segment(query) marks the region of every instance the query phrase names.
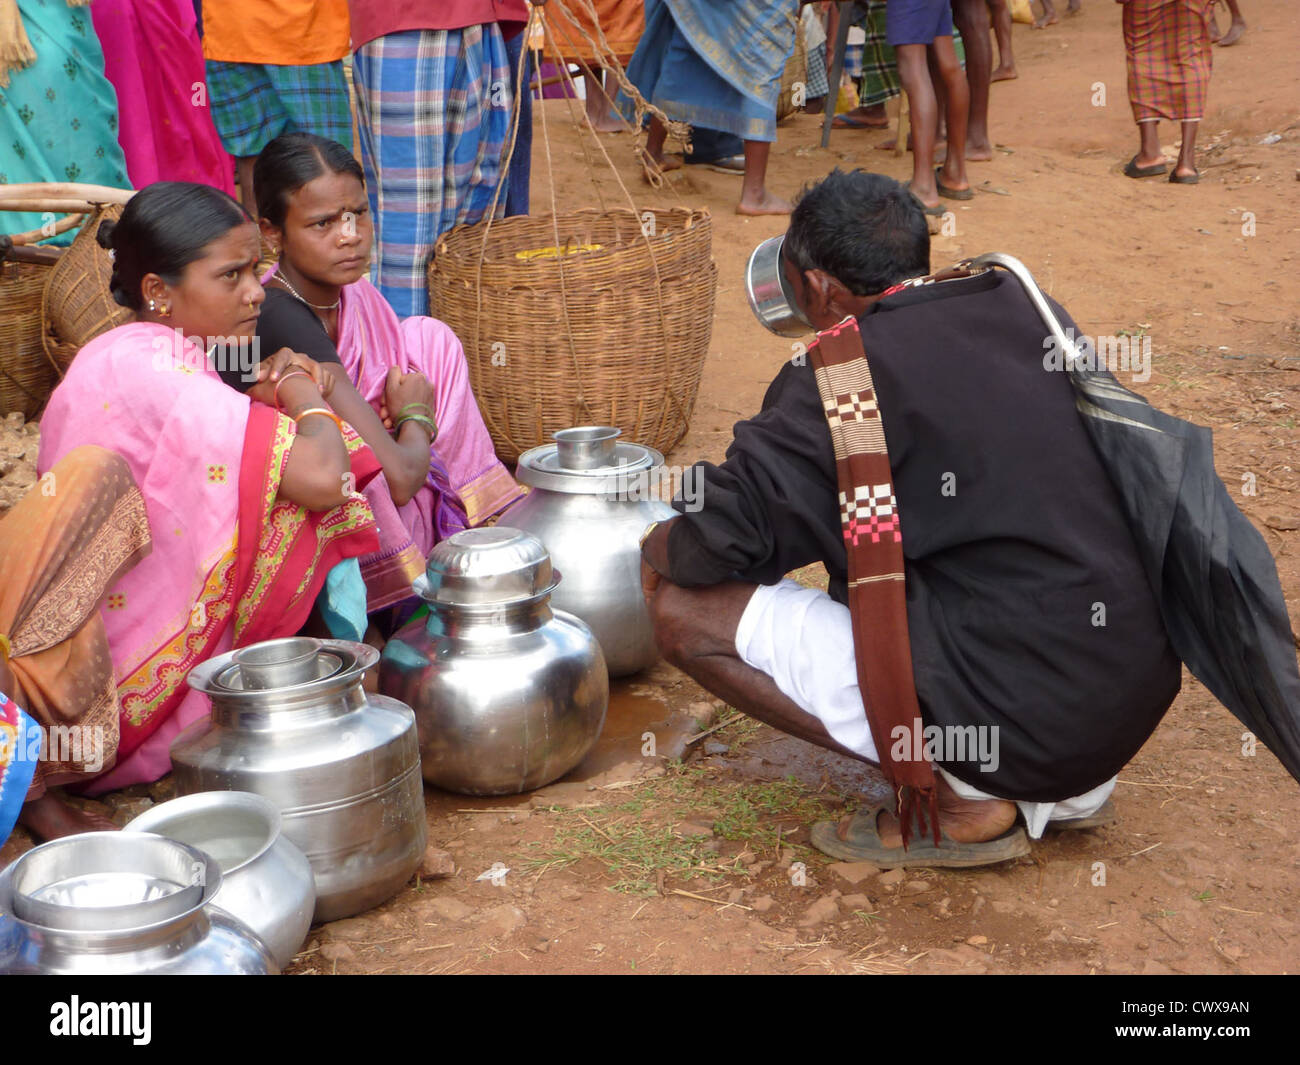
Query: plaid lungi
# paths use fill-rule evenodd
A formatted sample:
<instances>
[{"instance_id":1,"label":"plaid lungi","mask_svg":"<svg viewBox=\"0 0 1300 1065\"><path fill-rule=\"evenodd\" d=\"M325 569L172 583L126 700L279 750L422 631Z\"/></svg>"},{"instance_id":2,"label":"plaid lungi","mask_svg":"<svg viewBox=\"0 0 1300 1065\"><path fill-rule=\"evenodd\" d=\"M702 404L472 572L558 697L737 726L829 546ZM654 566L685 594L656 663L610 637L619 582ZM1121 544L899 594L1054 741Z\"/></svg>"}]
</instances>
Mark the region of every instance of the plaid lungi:
<instances>
[{"instance_id":1,"label":"plaid lungi","mask_svg":"<svg viewBox=\"0 0 1300 1065\"><path fill-rule=\"evenodd\" d=\"M1208 27L1209 0L1129 0L1123 5L1122 22L1127 58L1129 96L1135 120L1139 122L1162 118L1175 121L1197 120L1203 116L1212 66L1212 50Z\"/></svg>"},{"instance_id":2,"label":"plaid lungi","mask_svg":"<svg viewBox=\"0 0 1300 1065\"><path fill-rule=\"evenodd\" d=\"M354 57L354 85L357 96L358 128L376 238L375 283L400 318L429 314L427 267L433 247L440 234L456 225L477 223L487 212L499 180L514 99L506 45L497 22L453 30L406 31L383 36L360 47ZM504 192L497 212L504 210Z\"/></svg>"},{"instance_id":3,"label":"plaid lungi","mask_svg":"<svg viewBox=\"0 0 1300 1065\"><path fill-rule=\"evenodd\" d=\"M886 42L886 0L867 0L867 15L857 23L866 31L866 41L863 47L859 88L859 102L862 107L882 104L901 93L895 49ZM958 31L954 28L953 36L954 48L959 63L965 67L964 44Z\"/></svg>"},{"instance_id":4,"label":"plaid lungi","mask_svg":"<svg viewBox=\"0 0 1300 1065\"><path fill-rule=\"evenodd\" d=\"M308 132L337 141L350 149L352 145L351 107L342 61L305 65L269 65L206 60L206 74L212 118L225 150L237 158L256 157L272 139L286 132Z\"/></svg>"}]
</instances>

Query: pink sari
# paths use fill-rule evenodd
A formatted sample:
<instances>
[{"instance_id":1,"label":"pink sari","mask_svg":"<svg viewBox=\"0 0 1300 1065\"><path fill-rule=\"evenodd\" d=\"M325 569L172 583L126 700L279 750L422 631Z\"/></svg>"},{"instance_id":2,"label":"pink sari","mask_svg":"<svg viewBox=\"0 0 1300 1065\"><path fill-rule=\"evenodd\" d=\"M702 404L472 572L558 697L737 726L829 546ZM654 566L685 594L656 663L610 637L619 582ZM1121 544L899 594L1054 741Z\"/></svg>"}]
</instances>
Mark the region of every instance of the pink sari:
<instances>
[{"instance_id":1,"label":"pink sari","mask_svg":"<svg viewBox=\"0 0 1300 1065\"><path fill-rule=\"evenodd\" d=\"M438 436L431 450L431 466L425 486L405 505L397 509L386 495L386 485L377 481L366 493L379 524L381 549L377 556L361 561L369 595L370 612L410 597L410 581L421 572L432 546L458 530L484 523L525 493L497 457L470 387L463 346L449 326L433 318L419 315L402 321L370 281L363 278L340 290L338 355L359 393L378 411L389 367L424 373L434 388ZM273 275L274 269L262 278L264 283Z\"/></svg>"},{"instance_id":2,"label":"pink sari","mask_svg":"<svg viewBox=\"0 0 1300 1065\"><path fill-rule=\"evenodd\" d=\"M186 341L177 351L174 331L157 324L129 323L99 336L80 351L42 414L39 468L42 474L76 447L90 443L121 454L145 500L154 551L110 589L102 613L120 701L121 736L117 768L93 782L94 793L158 778L170 768L168 749L176 733L208 712L207 697L190 690L184 680L192 666L235 647L294 633L303 625L329 570L341 560L374 552L378 544L370 509L359 497L324 514L276 499L295 431L291 420L227 387L207 365L202 351ZM349 431L348 440L358 484L366 484L379 469L372 453Z\"/></svg>"},{"instance_id":3,"label":"pink sari","mask_svg":"<svg viewBox=\"0 0 1300 1065\"><path fill-rule=\"evenodd\" d=\"M105 56L105 75L115 88L118 100L118 140L124 152L130 180L137 189L159 180L177 180L208 184L234 195L233 162L223 147L212 120L206 97L205 67L192 0L93 0L90 13Z\"/></svg>"}]
</instances>

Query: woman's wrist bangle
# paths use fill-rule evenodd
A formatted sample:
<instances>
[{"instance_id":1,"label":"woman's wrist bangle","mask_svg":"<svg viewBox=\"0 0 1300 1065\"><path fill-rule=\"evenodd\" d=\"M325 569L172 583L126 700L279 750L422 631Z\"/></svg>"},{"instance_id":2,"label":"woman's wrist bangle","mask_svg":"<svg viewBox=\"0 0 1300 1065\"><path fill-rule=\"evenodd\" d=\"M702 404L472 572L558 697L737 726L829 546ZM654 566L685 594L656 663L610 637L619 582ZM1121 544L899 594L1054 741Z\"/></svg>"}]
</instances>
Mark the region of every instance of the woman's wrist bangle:
<instances>
[{"instance_id":1,"label":"woman's wrist bangle","mask_svg":"<svg viewBox=\"0 0 1300 1065\"><path fill-rule=\"evenodd\" d=\"M402 426L407 422L413 421L423 425L428 429L431 443L437 437L437 426L433 419L425 415L417 414L404 414L399 416L394 427L394 433L400 433Z\"/></svg>"},{"instance_id":2,"label":"woman's wrist bangle","mask_svg":"<svg viewBox=\"0 0 1300 1065\"><path fill-rule=\"evenodd\" d=\"M417 409L424 412L427 416L432 417L433 413L432 408L426 403L410 403L404 406L397 412L399 418L404 415L408 410Z\"/></svg>"},{"instance_id":3,"label":"woman's wrist bangle","mask_svg":"<svg viewBox=\"0 0 1300 1065\"><path fill-rule=\"evenodd\" d=\"M320 407L311 407L299 412L292 420L298 425L304 418L310 415L321 415L330 418L338 427L342 434L344 425L343 421L332 411L326 408Z\"/></svg>"},{"instance_id":4,"label":"woman's wrist bangle","mask_svg":"<svg viewBox=\"0 0 1300 1065\"><path fill-rule=\"evenodd\" d=\"M279 397L279 391L282 385L288 380L294 377L301 376L311 377L305 370L298 369L282 375L274 387L273 396L274 402L277 409L281 409Z\"/></svg>"}]
</instances>

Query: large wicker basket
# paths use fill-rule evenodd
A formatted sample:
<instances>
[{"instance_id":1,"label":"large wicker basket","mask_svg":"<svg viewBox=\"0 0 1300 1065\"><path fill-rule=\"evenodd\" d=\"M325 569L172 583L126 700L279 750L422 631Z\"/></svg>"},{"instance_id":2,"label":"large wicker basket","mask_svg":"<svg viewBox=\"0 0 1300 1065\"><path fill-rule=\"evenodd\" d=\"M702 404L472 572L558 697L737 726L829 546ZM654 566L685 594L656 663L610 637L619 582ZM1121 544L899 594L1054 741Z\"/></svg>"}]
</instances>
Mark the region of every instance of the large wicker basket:
<instances>
[{"instance_id":1,"label":"large wicker basket","mask_svg":"<svg viewBox=\"0 0 1300 1065\"><path fill-rule=\"evenodd\" d=\"M0 416L19 411L29 421L42 409L58 377L42 346L42 295L51 267L44 265L17 263L0 264Z\"/></svg>"},{"instance_id":2,"label":"large wicker basket","mask_svg":"<svg viewBox=\"0 0 1300 1065\"><path fill-rule=\"evenodd\" d=\"M619 426L627 439L668 452L687 431L710 341L717 272L711 257L711 223L707 210L670 209L579 210L558 216L521 216L493 222L483 251L483 224L457 227L440 237L429 271L432 312L452 327L464 344L472 387L499 456L507 463L566 427L590 424ZM557 224L563 255L555 255Z\"/></svg>"},{"instance_id":3,"label":"large wicker basket","mask_svg":"<svg viewBox=\"0 0 1300 1065\"><path fill-rule=\"evenodd\" d=\"M801 83L807 88L807 54L802 25L797 27L794 51L783 70L776 106L776 116L778 123L793 114L799 109L794 102L794 85Z\"/></svg>"},{"instance_id":4,"label":"large wicker basket","mask_svg":"<svg viewBox=\"0 0 1300 1065\"><path fill-rule=\"evenodd\" d=\"M42 307L45 319L44 343L46 352L61 373L65 372L78 350L96 336L126 321L132 312L114 302L109 286L112 270L112 262L108 252L97 244L96 235L101 220L119 218L123 208L118 204L99 205L51 271Z\"/></svg>"}]
</instances>

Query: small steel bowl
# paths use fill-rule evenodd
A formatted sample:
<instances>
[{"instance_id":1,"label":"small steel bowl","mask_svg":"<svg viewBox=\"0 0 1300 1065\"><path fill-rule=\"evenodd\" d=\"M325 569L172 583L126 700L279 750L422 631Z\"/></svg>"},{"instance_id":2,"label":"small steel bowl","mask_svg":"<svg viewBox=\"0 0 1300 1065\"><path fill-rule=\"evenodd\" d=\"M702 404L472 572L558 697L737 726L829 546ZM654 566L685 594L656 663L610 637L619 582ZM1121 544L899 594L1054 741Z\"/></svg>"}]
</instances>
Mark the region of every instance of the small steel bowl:
<instances>
[{"instance_id":1,"label":"small steel bowl","mask_svg":"<svg viewBox=\"0 0 1300 1065\"><path fill-rule=\"evenodd\" d=\"M815 330L796 303L788 281L784 273L782 251L785 234L767 239L759 244L752 253L746 269L746 289L751 309L762 325L771 332L781 336L793 338L807 335Z\"/></svg>"}]
</instances>

